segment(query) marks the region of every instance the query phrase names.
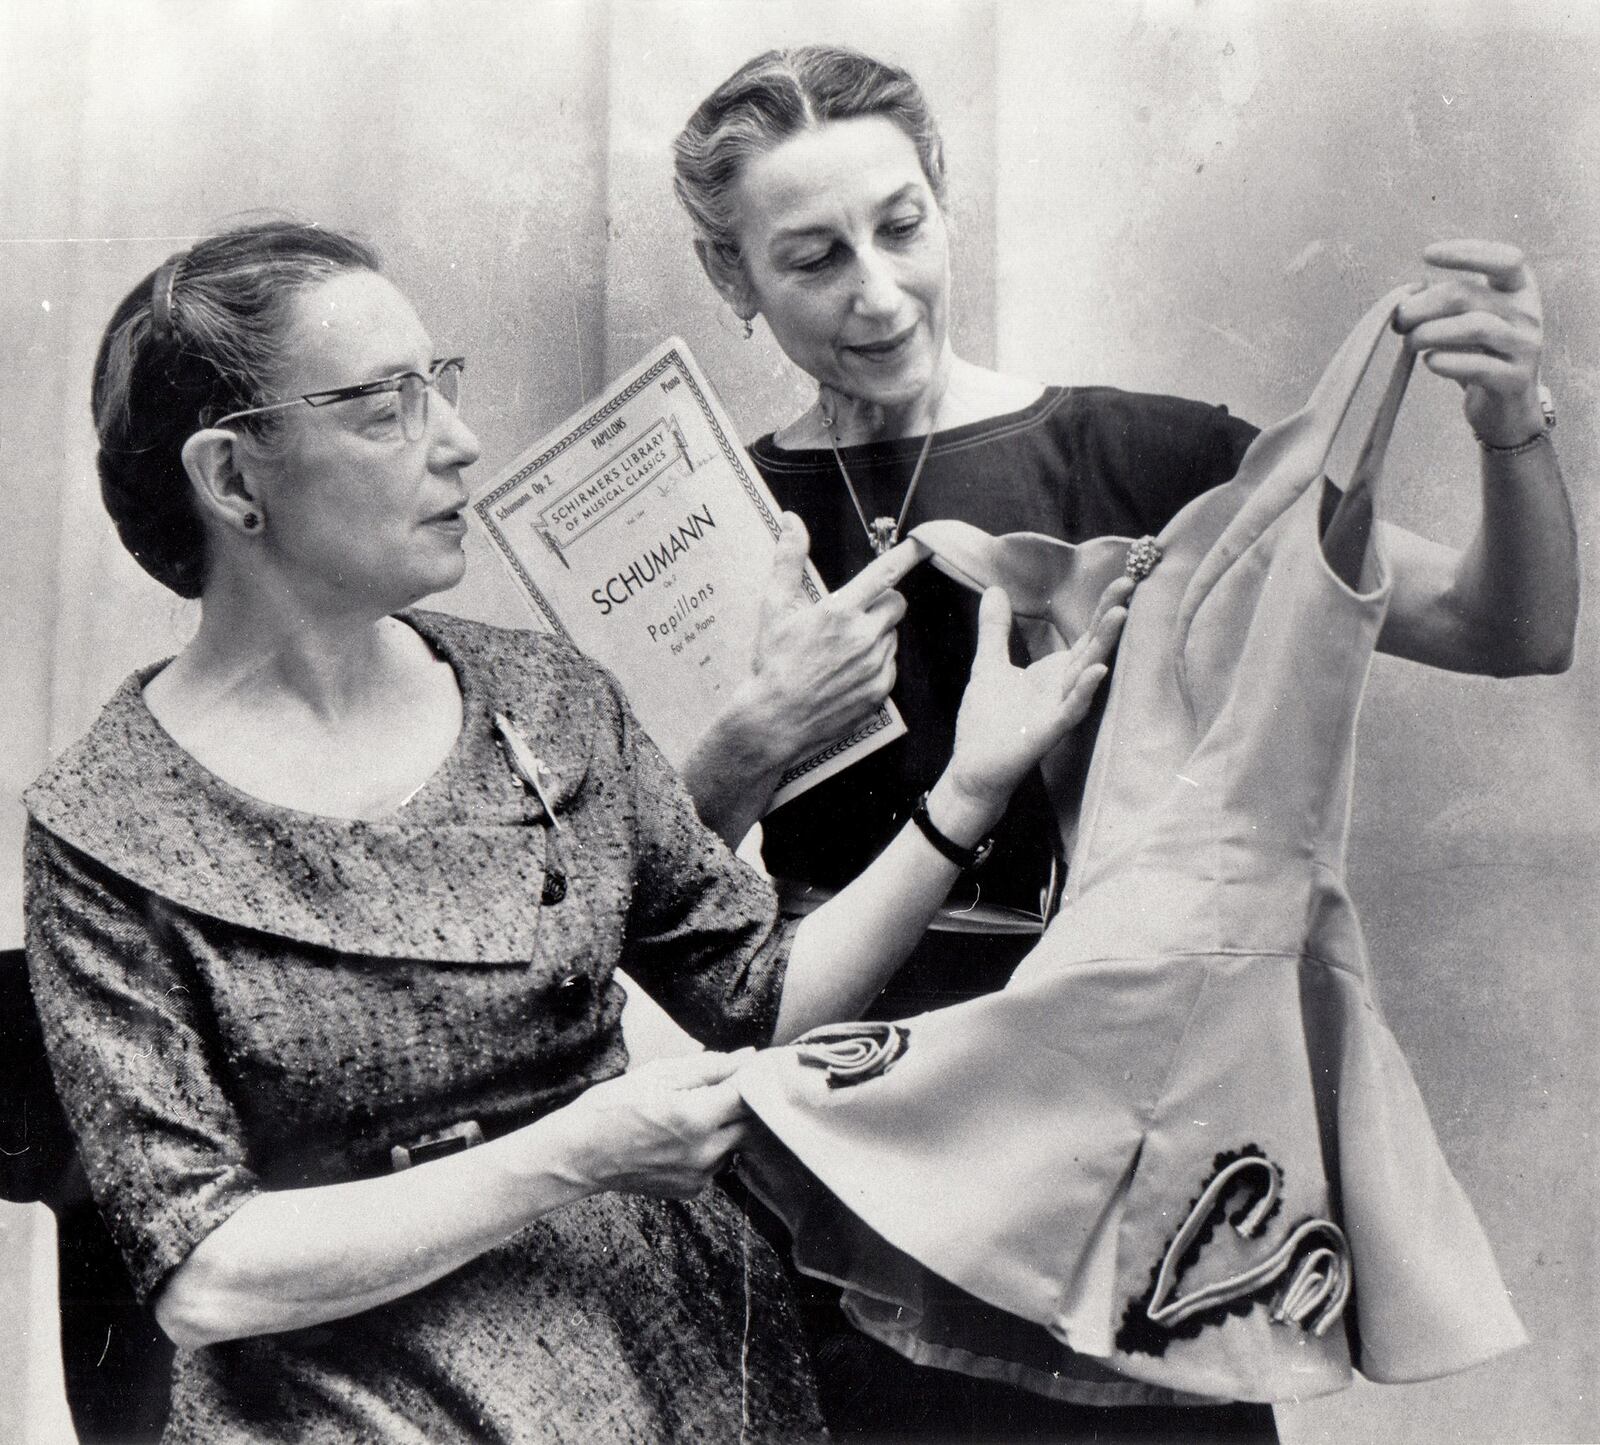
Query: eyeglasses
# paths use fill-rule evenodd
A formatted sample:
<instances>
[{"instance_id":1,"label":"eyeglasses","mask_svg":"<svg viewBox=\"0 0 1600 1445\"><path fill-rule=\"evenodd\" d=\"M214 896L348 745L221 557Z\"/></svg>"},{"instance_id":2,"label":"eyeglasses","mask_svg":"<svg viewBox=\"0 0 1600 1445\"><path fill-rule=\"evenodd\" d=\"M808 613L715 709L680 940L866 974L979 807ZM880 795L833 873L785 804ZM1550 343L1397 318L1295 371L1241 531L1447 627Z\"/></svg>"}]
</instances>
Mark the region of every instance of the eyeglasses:
<instances>
[{"instance_id":1,"label":"eyeglasses","mask_svg":"<svg viewBox=\"0 0 1600 1445\"><path fill-rule=\"evenodd\" d=\"M229 413L210 424L217 427L248 416L277 411L304 403L315 408L362 398L392 396L397 398L398 419L405 441L416 442L426 433L429 395L434 389L454 408L458 403L461 375L465 365L465 357L433 359L426 374L411 370L363 383L305 394L286 400ZM394 412L372 417L374 423L394 419Z\"/></svg>"}]
</instances>

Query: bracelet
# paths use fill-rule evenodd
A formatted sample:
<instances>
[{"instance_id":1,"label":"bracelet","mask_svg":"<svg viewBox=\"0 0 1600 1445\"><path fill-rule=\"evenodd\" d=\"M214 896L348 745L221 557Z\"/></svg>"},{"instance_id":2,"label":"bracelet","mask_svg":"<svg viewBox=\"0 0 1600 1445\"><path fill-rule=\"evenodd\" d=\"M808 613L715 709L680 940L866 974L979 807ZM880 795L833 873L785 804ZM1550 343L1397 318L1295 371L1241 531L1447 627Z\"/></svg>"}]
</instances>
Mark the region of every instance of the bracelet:
<instances>
[{"instance_id":1,"label":"bracelet","mask_svg":"<svg viewBox=\"0 0 1600 1445\"><path fill-rule=\"evenodd\" d=\"M1547 427L1520 443L1505 445L1501 445L1488 442L1481 437L1476 438L1480 449L1487 454L1508 457L1522 454L1549 440L1549 431Z\"/></svg>"},{"instance_id":2,"label":"bracelet","mask_svg":"<svg viewBox=\"0 0 1600 1445\"><path fill-rule=\"evenodd\" d=\"M917 800L911 818L927 840L941 855L961 869L966 870L977 868L987 859L994 846L993 837L986 837L971 849L961 846L942 833L932 821L928 811L928 793L924 792Z\"/></svg>"},{"instance_id":3,"label":"bracelet","mask_svg":"<svg viewBox=\"0 0 1600 1445\"><path fill-rule=\"evenodd\" d=\"M1541 442L1547 440L1556 423L1556 411L1549 389L1541 384L1538 388L1538 397L1543 420L1542 429L1520 443L1504 445L1488 442L1480 435L1474 432L1478 445L1485 453L1504 456L1515 456L1530 450Z\"/></svg>"}]
</instances>

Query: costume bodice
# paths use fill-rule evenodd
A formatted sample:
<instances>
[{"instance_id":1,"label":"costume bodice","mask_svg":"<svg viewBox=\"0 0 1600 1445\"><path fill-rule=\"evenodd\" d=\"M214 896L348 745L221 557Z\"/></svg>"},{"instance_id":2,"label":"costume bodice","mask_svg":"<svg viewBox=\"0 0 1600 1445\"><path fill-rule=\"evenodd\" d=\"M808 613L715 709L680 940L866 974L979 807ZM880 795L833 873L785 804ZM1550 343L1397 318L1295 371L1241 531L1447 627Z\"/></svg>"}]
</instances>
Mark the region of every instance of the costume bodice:
<instances>
[{"instance_id":1,"label":"costume bodice","mask_svg":"<svg viewBox=\"0 0 1600 1445\"><path fill-rule=\"evenodd\" d=\"M1326 478L1326 460L1395 301L1388 297L1353 332L1304 410L1260 436L1234 479L1185 506L1155 540L1160 560L1137 587L1121 639L1104 721L1076 822L1063 913L1017 976L1083 959L1225 952L1321 954L1316 934L1350 912L1343 882L1355 729L1364 680L1388 604L1389 580L1372 536L1371 492L1412 361L1401 352L1346 493ZM975 587L1003 585L1019 618L1048 623L1059 645L1088 629L1102 589L1122 571L1132 540L1104 537L1078 546L1027 533L990 538L959 522L934 522L912 532L940 569ZM1348 966L1363 968L1358 933L1338 940Z\"/></svg>"}]
</instances>

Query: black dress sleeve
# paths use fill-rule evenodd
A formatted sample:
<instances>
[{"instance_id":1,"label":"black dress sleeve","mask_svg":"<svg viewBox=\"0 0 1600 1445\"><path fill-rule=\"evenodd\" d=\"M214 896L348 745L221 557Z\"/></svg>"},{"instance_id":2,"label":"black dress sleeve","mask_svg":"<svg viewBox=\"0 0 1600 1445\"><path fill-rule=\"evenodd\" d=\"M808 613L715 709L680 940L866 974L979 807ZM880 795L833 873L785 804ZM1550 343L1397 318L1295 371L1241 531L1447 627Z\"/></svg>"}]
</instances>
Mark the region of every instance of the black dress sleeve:
<instances>
[{"instance_id":1,"label":"black dress sleeve","mask_svg":"<svg viewBox=\"0 0 1600 1445\"><path fill-rule=\"evenodd\" d=\"M1228 408L1170 396L1124 392L1109 388L1091 388L1077 394L1072 416L1080 502L1089 512L1081 521L1078 534L1159 533L1180 510L1197 496L1231 479L1259 429L1229 413Z\"/></svg>"},{"instance_id":2,"label":"black dress sleeve","mask_svg":"<svg viewBox=\"0 0 1600 1445\"><path fill-rule=\"evenodd\" d=\"M186 975L162 921L164 905L35 824L30 823L25 849L28 960L31 984L56 1086L93 1192L142 1300L148 1300L196 1245L260 1189L246 1161L239 1118L215 1076L202 999Z\"/></svg>"}]
</instances>

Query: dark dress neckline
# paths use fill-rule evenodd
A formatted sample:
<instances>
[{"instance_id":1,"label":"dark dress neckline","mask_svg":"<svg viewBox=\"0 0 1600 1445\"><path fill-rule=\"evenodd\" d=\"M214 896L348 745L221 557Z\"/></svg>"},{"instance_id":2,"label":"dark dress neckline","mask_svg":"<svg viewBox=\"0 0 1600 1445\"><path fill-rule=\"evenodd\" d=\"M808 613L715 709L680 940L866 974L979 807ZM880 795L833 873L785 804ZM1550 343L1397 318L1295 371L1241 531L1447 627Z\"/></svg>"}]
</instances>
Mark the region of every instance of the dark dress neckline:
<instances>
[{"instance_id":1,"label":"dark dress neckline","mask_svg":"<svg viewBox=\"0 0 1600 1445\"><path fill-rule=\"evenodd\" d=\"M1058 407L1071 393L1071 387L1048 384L1032 402L1022 408L934 432L930 456L993 440L1037 423ZM808 468L817 465L817 458L831 458L830 447L784 447L776 441L776 431L766 433L749 446L751 453L759 453L764 467L781 470L787 465ZM921 449L926 433L841 446L838 451L847 459L892 460L902 455L912 460Z\"/></svg>"}]
</instances>

